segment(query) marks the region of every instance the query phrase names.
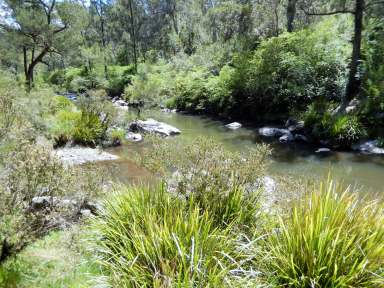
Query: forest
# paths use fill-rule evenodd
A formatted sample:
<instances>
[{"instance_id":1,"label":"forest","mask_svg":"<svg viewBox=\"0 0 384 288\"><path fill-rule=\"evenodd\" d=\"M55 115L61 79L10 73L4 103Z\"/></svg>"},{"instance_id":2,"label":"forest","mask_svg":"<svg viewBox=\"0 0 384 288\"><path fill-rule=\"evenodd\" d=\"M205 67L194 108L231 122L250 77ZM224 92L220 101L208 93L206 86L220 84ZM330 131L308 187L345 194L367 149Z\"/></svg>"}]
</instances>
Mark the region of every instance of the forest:
<instances>
[{"instance_id":1,"label":"forest","mask_svg":"<svg viewBox=\"0 0 384 288\"><path fill-rule=\"evenodd\" d=\"M0 287L313 287L384 287L384 68L384 0L0 0Z\"/></svg>"}]
</instances>

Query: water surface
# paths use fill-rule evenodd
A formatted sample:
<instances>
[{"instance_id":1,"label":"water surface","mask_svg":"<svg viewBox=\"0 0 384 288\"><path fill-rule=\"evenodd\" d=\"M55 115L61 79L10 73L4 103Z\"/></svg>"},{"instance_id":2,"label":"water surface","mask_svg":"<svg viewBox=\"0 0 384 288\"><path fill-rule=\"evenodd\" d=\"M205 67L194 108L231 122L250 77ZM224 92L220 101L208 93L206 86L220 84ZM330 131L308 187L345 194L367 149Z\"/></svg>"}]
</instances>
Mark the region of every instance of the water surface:
<instances>
[{"instance_id":1,"label":"water surface","mask_svg":"<svg viewBox=\"0 0 384 288\"><path fill-rule=\"evenodd\" d=\"M281 144L274 140L269 140L258 136L256 127L244 127L233 131L224 127L226 123L203 116L188 115L176 113L166 113L159 111L148 111L141 116L148 117L165 122L180 129L183 133L174 140L191 142L199 136L206 137L211 137L223 144L226 148L238 151L245 150L263 142L268 142L272 148L271 164L268 169L269 175L285 175L302 179L313 178L325 178L331 169L333 176L347 184L355 185L371 192L382 192L384 185L384 156L366 155L350 152L334 152L327 156L320 155L314 152L321 147L302 144ZM122 159L114 163L119 178L125 182L132 182L148 181L151 177L148 172L134 164L131 160L134 153L139 153L145 143L128 143L109 151L119 155Z\"/></svg>"}]
</instances>

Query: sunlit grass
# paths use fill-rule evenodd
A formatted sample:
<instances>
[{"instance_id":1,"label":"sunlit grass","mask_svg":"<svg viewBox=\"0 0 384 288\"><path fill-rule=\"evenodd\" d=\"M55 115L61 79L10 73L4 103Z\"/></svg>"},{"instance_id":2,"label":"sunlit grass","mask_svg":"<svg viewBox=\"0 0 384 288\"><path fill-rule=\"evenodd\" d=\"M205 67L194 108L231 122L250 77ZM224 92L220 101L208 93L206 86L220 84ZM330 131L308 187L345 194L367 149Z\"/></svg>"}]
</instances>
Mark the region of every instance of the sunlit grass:
<instances>
[{"instance_id":1,"label":"sunlit grass","mask_svg":"<svg viewBox=\"0 0 384 288\"><path fill-rule=\"evenodd\" d=\"M129 188L106 204L104 213L96 224L99 238L99 251L102 257L104 266L110 273L112 287L223 287L231 271L237 269L244 256L237 246L238 235L234 235L234 227L230 222L224 227L215 224L214 218L209 210L201 210L192 198L187 200L172 196L161 187L156 189L136 188Z\"/></svg>"},{"instance_id":2,"label":"sunlit grass","mask_svg":"<svg viewBox=\"0 0 384 288\"><path fill-rule=\"evenodd\" d=\"M366 202L358 198L358 195L347 190L331 181L317 187L303 200L295 204L289 216L281 219L280 226L267 241L267 250L270 256L267 267L272 273L272 278L280 285L290 287L383 287L384 283L384 206L378 202Z\"/></svg>"}]
</instances>

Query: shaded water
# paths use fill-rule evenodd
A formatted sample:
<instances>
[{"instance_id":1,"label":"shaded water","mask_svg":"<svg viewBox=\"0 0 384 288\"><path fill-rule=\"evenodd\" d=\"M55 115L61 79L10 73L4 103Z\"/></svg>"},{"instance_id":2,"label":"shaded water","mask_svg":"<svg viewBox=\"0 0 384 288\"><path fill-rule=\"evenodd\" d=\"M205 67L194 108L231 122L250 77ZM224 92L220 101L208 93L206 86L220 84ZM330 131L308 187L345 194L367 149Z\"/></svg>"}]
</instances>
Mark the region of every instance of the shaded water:
<instances>
[{"instance_id":1,"label":"shaded water","mask_svg":"<svg viewBox=\"0 0 384 288\"><path fill-rule=\"evenodd\" d=\"M273 151L269 173L271 175L286 175L302 179L311 178L325 178L331 169L333 176L347 184L356 185L363 188L368 191L382 192L384 185L384 157L371 155L366 155L349 152L334 152L328 156L317 155L315 152L319 147L302 144L281 144L276 141L269 141ZM259 137L257 133L257 128L243 128L233 131L224 127L224 123L207 117L181 114L177 113L165 113L158 111L149 111L142 116L149 117L162 121L178 128L182 131L182 135L176 136L176 141L191 141L200 136L205 137L211 137L223 144L226 148L240 151L254 146L258 143L267 141ZM125 182L130 182L147 181L151 177L149 173L135 165L131 160L134 153L139 153L145 143L129 143L116 148L113 148L109 151L121 156L121 160L108 165L112 165L116 166L117 176Z\"/></svg>"}]
</instances>

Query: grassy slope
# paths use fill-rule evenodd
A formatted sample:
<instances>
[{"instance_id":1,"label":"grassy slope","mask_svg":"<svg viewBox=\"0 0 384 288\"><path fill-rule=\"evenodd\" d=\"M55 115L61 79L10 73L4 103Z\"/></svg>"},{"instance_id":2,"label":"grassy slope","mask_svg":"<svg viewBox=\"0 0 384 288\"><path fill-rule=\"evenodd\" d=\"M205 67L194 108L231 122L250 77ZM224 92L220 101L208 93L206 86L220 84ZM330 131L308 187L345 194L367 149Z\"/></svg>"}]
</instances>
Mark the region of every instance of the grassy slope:
<instances>
[{"instance_id":1,"label":"grassy slope","mask_svg":"<svg viewBox=\"0 0 384 288\"><path fill-rule=\"evenodd\" d=\"M53 232L44 238L36 242L23 251L16 259L7 264L6 271L0 271L0 287L21 287L35 288L56 287L77 288L94 287L90 277L101 274L100 270L95 260L87 250L84 238L87 233L83 226L75 226L65 231ZM7 277L6 285L1 283L1 273Z\"/></svg>"}]
</instances>

